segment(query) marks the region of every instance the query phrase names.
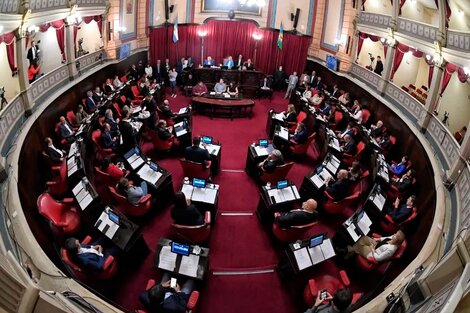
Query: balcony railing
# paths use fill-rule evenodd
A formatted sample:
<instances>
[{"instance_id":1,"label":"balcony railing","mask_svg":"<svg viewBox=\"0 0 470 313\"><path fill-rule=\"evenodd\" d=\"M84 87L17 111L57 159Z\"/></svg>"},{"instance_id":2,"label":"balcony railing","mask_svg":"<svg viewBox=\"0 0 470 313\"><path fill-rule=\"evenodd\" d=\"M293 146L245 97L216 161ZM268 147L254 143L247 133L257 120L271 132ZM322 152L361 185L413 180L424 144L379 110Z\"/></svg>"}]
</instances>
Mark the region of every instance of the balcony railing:
<instances>
[{"instance_id":1,"label":"balcony railing","mask_svg":"<svg viewBox=\"0 0 470 313\"><path fill-rule=\"evenodd\" d=\"M68 0L30 0L29 3L29 9L31 9L33 13L35 12L44 11L48 11L56 9L63 9L68 7Z\"/></svg>"},{"instance_id":2,"label":"balcony railing","mask_svg":"<svg viewBox=\"0 0 470 313\"><path fill-rule=\"evenodd\" d=\"M380 76L369 70L363 67L358 64L353 63L351 67L351 74L361 80L365 83L372 87L376 88L380 85L379 84L382 79Z\"/></svg>"},{"instance_id":3,"label":"balcony railing","mask_svg":"<svg viewBox=\"0 0 470 313\"><path fill-rule=\"evenodd\" d=\"M427 129L428 134L431 136L435 143L439 148L446 162L448 167L449 167L458 159L459 155L459 151L460 147L446 126L433 115L431 119L430 123Z\"/></svg>"},{"instance_id":4,"label":"balcony railing","mask_svg":"<svg viewBox=\"0 0 470 313\"><path fill-rule=\"evenodd\" d=\"M434 27L434 26L414 21L399 17L398 20L398 32L402 33L421 40L432 43L437 40L438 31L438 27Z\"/></svg>"},{"instance_id":5,"label":"balcony railing","mask_svg":"<svg viewBox=\"0 0 470 313\"><path fill-rule=\"evenodd\" d=\"M76 4L80 6L78 7L95 6L106 6L106 4L105 0L76 0Z\"/></svg>"},{"instance_id":6,"label":"balcony railing","mask_svg":"<svg viewBox=\"0 0 470 313\"><path fill-rule=\"evenodd\" d=\"M36 104L39 102L38 100L50 93L55 91L68 82L69 78L69 72L66 64L52 71L41 77L37 80L29 87L28 92L31 98Z\"/></svg>"},{"instance_id":7,"label":"balcony railing","mask_svg":"<svg viewBox=\"0 0 470 313\"><path fill-rule=\"evenodd\" d=\"M105 51L103 50L98 50L98 51L91 53L88 54L81 57L77 58L77 62L79 62L80 66L80 72L82 73L97 65L102 64L105 58Z\"/></svg>"},{"instance_id":8,"label":"balcony railing","mask_svg":"<svg viewBox=\"0 0 470 313\"><path fill-rule=\"evenodd\" d=\"M447 48L453 49L461 51L468 53L470 53L470 33L462 32L460 32L449 30L447 34Z\"/></svg>"},{"instance_id":9,"label":"balcony railing","mask_svg":"<svg viewBox=\"0 0 470 313\"><path fill-rule=\"evenodd\" d=\"M1 155L5 156L7 152L5 148L9 146L7 143L13 138L9 138L12 133L16 128L22 117L24 117L24 107L21 96L17 95L0 113L0 147Z\"/></svg>"},{"instance_id":10,"label":"balcony railing","mask_svg":"<svg viewBox=\"0 0 470 313\"><path fill-rule=\"evenodd\" d=\"M410 113L413 118L413 122L416 122L422 118L426 115L426 111L423 105L415 98L411 95L392 83L388 83L384 93L393 101L398 105L403 108Z\"/></svg>"},{"instance_id":11,"label":"balcony railing","mask_svg":"<svg viewBox=\"0 0 470 313\"><path fill-rule=\"evenodd\" d=\"M458 202L460 207L459 222L459 231L465 228L470 227L470 165L467 161L467 164L456 183L456 187Z\"/></svg>"},{"instance_id":12,"label":"balcony railing","mask_svg":"<svg viewBox=\"0 0 470 313\"><path fill-rule=\"evenodd\" d=\"M363 24L385 29L389 27L390 27L392 17L388 15L379 14L375 13L360 11L359 24Z\"/></svg>"},{"instance_id":13,"label":"balcony railing","mask_svg":"<svg viewBox=\"0 0 470 313\"><path fill-rule=\"evenodd\" d=\"M21 2L18 0L0 0L0 13L7 14L14 14L18 13L20 4Z\"/></svg>"}]
</instances>

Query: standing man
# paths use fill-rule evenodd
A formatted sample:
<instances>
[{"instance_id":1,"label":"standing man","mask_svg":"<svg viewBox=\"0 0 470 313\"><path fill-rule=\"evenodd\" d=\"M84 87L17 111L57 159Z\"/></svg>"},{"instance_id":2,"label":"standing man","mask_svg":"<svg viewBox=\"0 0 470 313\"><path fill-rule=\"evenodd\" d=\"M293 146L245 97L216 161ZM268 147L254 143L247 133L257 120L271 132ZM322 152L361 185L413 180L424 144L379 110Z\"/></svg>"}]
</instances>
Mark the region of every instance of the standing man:
<instances>
[{"instance_id":1,"label":"standing man","mask_svg":"<svg viewBox=\"0 0 470 313\"><path fill-rule=\"evenodd\" d=\"M35 42L33 39L31 42L31 46L28 50L27 54L27 58L29 61L30 65L34 63L35 64L37 64L39 60L40 51L39 47ZM37 42L40 43L40 41Z\"/></svg>"},{"instance_id":2,"label":"standing man","mask_svg":"<svg viewBox=\"0 0 470 313\"><path fill-rule=\"evenodd\" d=\"M156 79L157 83L160 83L164 77L164 69L161 63L161 60L157 60L156 65L155 65L153 70L154 78Z\"/></svg>"},{"instance_id":3,"label":"standing man","mask_svg":"<svg viewBox=\"0 0 470 313\"><path fill-rule=\"evenodd\" d=\"M383 69L383 64L381 60L381 57L379 56L377 56L377 60L375 69L374 70L375 73L381 76Z\"/></svg>"},{"instance_id":4,"label":"standing man","mask_svg":"<svg viewBox=\"0 0 470 313\"><path fill-rule=\"evenodd\" d=\"M273 89L277 90L282 89L286 75L284 71L282 66L279 66L274 73L274 76Z\"/></svg>"},{"instance_id":5,"label":"standing man","mask_svg":"<svg viewBox=\"0 0 470 313\"><path fill-rule=\"evenodd\" d=\"M293 72L293 74L289 76L288 82L288 86L284 99L290 98L292 92L296 87L298 80L297 72Z\"/></svg>"}]
</instances>

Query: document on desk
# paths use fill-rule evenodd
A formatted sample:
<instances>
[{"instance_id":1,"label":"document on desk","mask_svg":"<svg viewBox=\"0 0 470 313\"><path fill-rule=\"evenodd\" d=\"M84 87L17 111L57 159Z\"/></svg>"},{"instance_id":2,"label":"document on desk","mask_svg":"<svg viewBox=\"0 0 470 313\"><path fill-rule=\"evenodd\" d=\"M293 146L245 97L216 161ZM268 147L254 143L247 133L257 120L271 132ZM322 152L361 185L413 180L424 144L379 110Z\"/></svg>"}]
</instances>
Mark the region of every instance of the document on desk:
<instances>
[{"instance_id":1,"label":"document on desk","mask_svg":"<svg viewBox=\"0 0 470 313\"><path fill-rule=\"evenodd\" d=\"M177 137L179 137L187 133L188 133L188 129L184 127L183 126L183 122L179 122L181 123L175 124L175 132Z\"/></svg>"},{"instance_id":2,"label":"document on desk","mask_svg":"<svg viewBox=\"0 0 470 313\"><path fill-rule=\"evenodd\" d=\"M133 107L131 110L131 114L135 114L139 113L142 109L141 106L136 106L138 107Z\"/></svg>"},{"instance_id":3,"label":"document on desk","mask_svg":"<svg viewBox=\"0 0 470 313\"><path fill-rule=\"evenodd\" d=\"M73 166L69 167L68 168L68 176L70 176L76 172L77 172L78 168L77 164L73 164Z\"/></svg>"},{"instance_id":4,"label":"document on desk","mask_svg":"<svg viewBox=\"0 0 470 313\"><path fill-rule=\"evenodd\" d=\"M159 259L158 268L166 270L171 272L175 271L177 254L172 252L171 251L171 247L166 245L162 247L162 248L159 255Z\"/></svg>"},{"instance_id":5,"label":"document on desk","mask_svg":"<svg viewBox=\"0 0 470 313\"><path fill-rule=\"evenodd\" d=\"M324 180L320 178L318 174L316 174L312 176L311 175L310 179L312 182L316 187L318 189L322 188L324 184Z\"/></svg>"},{"instance_id":6,"label":"document on desk","mask_svg":"<svg viewBox=\"0 0 470 313\"><path fill-rule=\"evenodd\" d=\"M268 149L266 147L256 146L254 148L257 156L265 156L269 155Z\"/></svg>"},{"instance_id":7,"label":"document on desk","mask_svg":"<svg viewBox=\"0 0 470 313\"><path fill-rule=\"evenodd\" d=\"M356 233L356 227L354 223L352 223L347 227L347 231L351 237L354 242L358 242L356 241L359 240L360 236Z\"/></svg>"},{"instance_id":8,"label":"document on desk","mask_svg":"<svg viewBox=\"0 0 470 313\"><path fill-rule=\"evenodd\" d=\"M69 158L75 154L78 150L77 147L77 143L75 142L73 142L70 147L70 149L68 155Z\"/></svg>"},{"instance_id":9,"label":"document on desk","mask_svg":"<svg viewBox=\"0 0 470 313\"><path fill-rule=\"evenodd\" d=\"M159 179L162 175L163 174L159 172L154 170L147 164L145 164L137 173L141 178L142 179L154 185L156 184Z\"/></svg>"},{"instance_id":10,"label":"document on desk","mask_svg":"<svg viewBox=\"0 0 470 313\"><path fill-rule=\"evenodd\" d=\"M278 136L287 141L289 140L289 134L287 129L283 127L281 127L279 132L278 135Z\"/></svg>"},{"instance_id":11,"label":"document on desk","mask_svg":"<svg viewBox=\"0 0 470 313\"><path fill-rule=\"evenodd\" d=\"M357 222L357 225L363 234L366 235L368 234L370 230L370 226L372 225L372 222L368 216L366 212L364 212L361 219Z\"/></svg>"},{"instance_id":12,"label":"document on desk","mask_svg":"<svg viewBox=\"0 0 470 313\"><path fill-rule=\"evenodd\" d=\"M306 247L293 251L299 270L300 271L313 265L308 251Z\"/></svg>"},{"instance_id":13,"label":"document on desk","mask_svg":"<svg viewBox=\"0 0 470 313\"><path fill-rule=\"evenodd\" d=\"M206 147L210 154L216 156L218 155L221 148L221 146L213 144L210 144L206 146Z\"/></svg>"},{"instance_id":14,"label":"document on desk","mask_svg":"<svg viewBox=\"0 0 470 313\"><path fill-rule=\"evenodd\" d=\"M85 197L79 202L79 204L82 210L85 210L88 206L93 200L93 198L88 192Z\"/></svg>"},{"instance_id":15,"label":"document on desk","mask_svg":"<svg viewBox=\"0 0 470 313\"><path fill-rule=\"evenodd\" d=\"M130 157L129 157L127 161L128 161L131 166L134 170L144 163L144 160L140 155L134 154Z\"/></svg>"},{"instance_id":16,"label":"document on desk","mask_svg":"<svg viewBox=\"0 0 470 313\"><path fill-rule=\"evenodd\" d=\"M185 114L186 113L188 108L186 107L181 108L178 112L178 114ZM176 124L175 125L176 127Z\"/></svg>"},{"instance_id":17,"label":"document on desk","mask_svg":"<svg viewBox=\"0 0 470 313\"><path fill-rule=\"evenodd\" d=\"M191 200L194 201L202 202L211 204L215 204L216 194L217 196L217 191L216 189L208 188L194 188L193 193L192 191L192 196Z\"/></svg>"},{"instance_id":18,"label":"document on desk","mask_svg":"<svg viewBox=\"0 0 470 313\"><path fill-rule=\"evenodd\" d=\"M376 207L381 211L382 211L386 200L386 198L380 193L376 194L374 195L376 196L371 196L371 198L370 198Z\"/></svg>"},{"instance_id":19,"label":"document on desk","mask_svg":"<svg viewBox=\"0 0 470 313\"><path fill-rule=\"evenodd\" d=\"M113 222L109 219L109 216L106 211L103 211L98 221L101 221L98 226L98 230L102 232L104 235L110 239L112 239L119 228L119 225Z\"/></svg>"},{"instance_id":20,"label":"document on desk","mask_svg":"<svg viewBox=\"0 0 470 313\"><path fill-rule=\"evenodd\" d=\"M85 197L88 193L84 187L82 190L81 188L75 196L77 201L77 202L81 202Z\"/></svg>"},{"instance_id":21,"label":"document on desk","mask_svg":"<svg viewBox=\"0 0 470 313\"><path fill-rule=\"evenodd\" d=\"M182 257L178 273L184 275L192 277L197 277L197 273L200 256L195 254L191 254L188 256L182 256Z\"/></svg>"},{"instance_id":22,"label":"document on desk","mask_svg":"<svg viewBox=\"0 0 470 313\"><path fill-rule=\"evenodd\" d=\"M194 188L192 185L188 184L183 184L181 191L184 195L185 195L186 199L191 199Z\"/></svg>"},{"instance_id":23,"label":"document on desk","mask_svg":"<svg viewBox=\"0 0 470 313\"><path fill-rule=\"evenodd\" d=\"M273 113L273 116L271 116L275 119L283 122L286 117L284 114L285 113Z\"/></svg>"},{"instance_id":24,"label":"document on desk","mask_svg":"<svg viewBox=\"0 0 470 313\"><path fill-rule=\"evenodd\" d=\"M321 248L319 244L318 246L313 247L309 247L308 250L311 260L313 264L314 265L322 262L324 259L323 253Z\"/></svg>"},{"instance_id":25,"label":"document on desk","mask_svg":"<svg viewBox=\"0 0 470 313\"><path fill-rule=\"evenodd\" d=\"M331 241L330 239L325 239L321 245L320 246L322 250L324 259L328 259L336 255Z\"/></svg>"},{"instance_id":26,"label":"document on desk","mask_svg":"<svg viewBox=\"0 0 470 313\"><path fill-rule=\"evenodd\" d=\"M331 139L329 143L329 146L334 149L340 152L341 152L341 150L338 139L335 137L331 137Z\"/></svg>"}]
</instances>

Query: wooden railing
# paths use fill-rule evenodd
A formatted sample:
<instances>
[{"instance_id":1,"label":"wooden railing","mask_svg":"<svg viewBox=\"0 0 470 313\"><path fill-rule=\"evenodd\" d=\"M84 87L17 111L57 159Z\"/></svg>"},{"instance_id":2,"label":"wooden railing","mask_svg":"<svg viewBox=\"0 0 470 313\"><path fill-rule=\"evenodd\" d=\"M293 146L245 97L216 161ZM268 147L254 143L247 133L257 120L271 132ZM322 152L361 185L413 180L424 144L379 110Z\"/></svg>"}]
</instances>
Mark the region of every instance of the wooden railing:
<instances>
[{"instance_id":1,"label":"wooden railing","mask_svg":"<svg viewBox=\"0 0 470 313\"><path fill-rule=\"evenodd\" d=\"M459 32L451 30L449 30L447 34L447 44L446 48L460 51L468 53L470 53L470 33L466 32Z\"/></svg>"},{"instance_id":2,"label":"wooden railing","mask_svg":"<svg viewBox=\"0 0 470 313\"><path fill-rule=\"evenodd\" d=\"M390 15L386 15L369 12L361 11L359 17L359 24L362 24L372 26L379 28L387 29L391 24L392 17Z\"/></svg>"},{"instance_id":3,"label":"wooden railing","mask_svg":"<svg viewBox=\"0 0 470 313\"><path fill-rule=\"evenodd\" d=\"M438 38L438 27L403 18L399 16L398 21L398 32L409 36L415 38L428 42L433 44Z\"/></svg>"}]
</instances>

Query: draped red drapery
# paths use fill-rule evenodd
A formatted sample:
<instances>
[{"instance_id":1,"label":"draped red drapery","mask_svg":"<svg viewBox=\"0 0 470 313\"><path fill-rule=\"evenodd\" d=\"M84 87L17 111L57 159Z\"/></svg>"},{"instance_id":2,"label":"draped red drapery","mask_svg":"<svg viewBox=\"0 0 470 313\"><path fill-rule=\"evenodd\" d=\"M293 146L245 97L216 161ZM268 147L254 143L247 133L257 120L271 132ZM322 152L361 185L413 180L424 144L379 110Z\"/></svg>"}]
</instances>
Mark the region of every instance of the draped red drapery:
<instances>
[{"instance_id":1,"label":"draped red drapery","mask_svg":"<svg viewBox=\"0 0 470 313\"><path fill-rule=\"evenodd\" d=\"M39 30L42 32L46 32L51 26L56 30L56 34L57 40L62 57L63 62L64 61L66 60L65 47L65 30L64 28L65 24L63 20L58 20L50 23L46 23L39 26Z\"/></svg>"},{"instance_id":2,"label":"draped red drapery","mask_svg":"<svg viewBox=\"0 0 470 313\"><path fill-rule=\"evenodd\" d=\"M467 76L464 71L464 69L458 66L448 62L444 70L444 74L443 81L442 80L440 95L442 96L449 83L453 73L456 72L458 73L458 78L460 82L465 83L467 82Z\"/></svg>"},{"instance_id":3,"label":"draped red drapery","mask_svg":"<svg viewBox=\"0 0 470 313\"><path fill-rule=\"evenodd\" d=\"M203 25L178 25L179 40L176 45L172 40L173 26L150 29L150 59L153 64L159 59L169 58L171 64L176 64L178 58L191 56L196 64L201 63L201 39L198 35L198 31L208 32L204 39L204 58L210 56L219 63L230 54L235 60L241 53L245 61L250 58L254 61L256 69L268 73L273 72L276 66L282 65L287 73L295 71L301 73L304 69L311 38L306 36L298 36L284 32L283 49L279 50L277 46L278 31L258 29L254 22L244 21L228 21L212 20ZM255 41L252 36L254 33L261 34L262 38L257 45L256 58L254 54L255 48Z\"/></svg>"},{"instance_id":4,"label":"draped red drapery","mask_svg":"<svg viewBox=\"0 0 470 313\"><path fill-rule=\"evenodd\" d=\"M6 47L7 58L8 60L9 66L13 76L17 71L17 69L15 65L15 36L14 32L10 32L12 33L8 33L0 35L0 43L5 43Z\"/></svg>"},{"instance_id":5,"label":"draped red drapery","mask_svg":"<svg viewBox=\"0 0 470 313\"><path fill-rule=\"evenodd\" d=\"M96 15L94 16L87 16L82 19L84 23L89 24L92 20L96 21L98 29L99 29L100 35L102 35L102 19L101 15ZM74 24L73 36L74 42L74 47L76 51L76 46L77 40L76 42L78 30L78 25L76 24Z\"/></svg>"},{"instance_id":6,"label":"draped red drapery","mask_svg":"<svg viewBox=\"0 0 470 313\"><path fill-rule=\"evenodd\" d=\"M364 40L368 38L372 41L375 42L379 41L382 38L378 36L372 35L365 33L361 32L360 31L359 36L357 51L357 57L358 57L361 51L363 43ZM386 57L387 53L387 49L388 49L387 45L384 45L384 57Z\"/></svg>"},{"instance_id":7,"label":"draped red drapery","mask_svg":"<svg viewBox=\"0 0 470 313\"><path fill-rule=\"evenodd\" d=\"M450 8L448 0L445 0L446 19L446 28L448 28L448 26L450 18L452 11L451 13L451 8ZM439 10L439 7L438 0L434 0L436 6Z\"/></svg>"},{"instance_id":8,"label":"draped red drapery","mask_svg":"<svg viewBox=\"0 0 470 313\"><path fill-rule=\"evenodd\" d=\"M398 43L396 47L395 52L392 69L390 79L393 79L394 75L398 69L402 61L404 54L410 51L412 52L413 56L419 58L423 57L424 53L420 51L403 44L399 43Z\"/></svg>"}]
</instances>

